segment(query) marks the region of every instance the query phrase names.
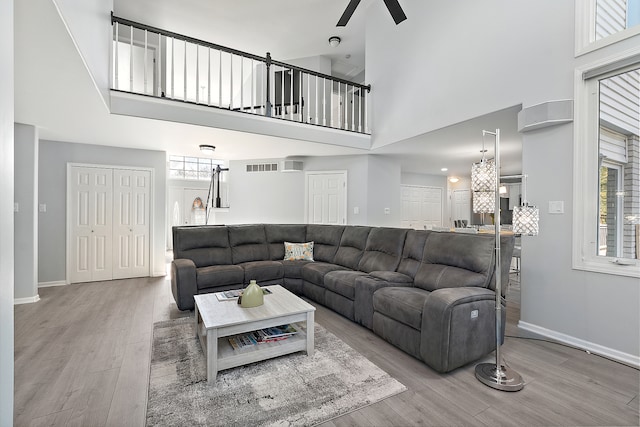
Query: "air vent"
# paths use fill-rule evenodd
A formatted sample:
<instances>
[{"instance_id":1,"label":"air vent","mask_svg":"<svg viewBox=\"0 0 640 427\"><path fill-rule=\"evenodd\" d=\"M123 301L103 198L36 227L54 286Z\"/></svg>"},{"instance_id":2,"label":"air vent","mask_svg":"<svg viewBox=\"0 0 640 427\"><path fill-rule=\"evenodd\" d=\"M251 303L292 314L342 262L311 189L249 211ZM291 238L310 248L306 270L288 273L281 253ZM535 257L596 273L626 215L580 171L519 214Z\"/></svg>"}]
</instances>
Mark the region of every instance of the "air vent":
<instances>
[{"instance_id":1,"label":"air vent","mask_svg":"<svg viewBox=\"0 0 640 427\"><path fill-rule=\"evenodd\" d=\"M282 172L295 172L302 171L303 169L303 161L285 160L283 163Z\"/></svg>"},{"instance_id":2,"label":"air vent","mask_svg":"<svg viewBox=\"0 0 640 427\"><path fill-rule=\"evenodd\" d=\"M250 164L246 165L246 172L277 172L278 170L278 164L276 163L262 163L258 164Z\"/></svg>"}]
</instances>

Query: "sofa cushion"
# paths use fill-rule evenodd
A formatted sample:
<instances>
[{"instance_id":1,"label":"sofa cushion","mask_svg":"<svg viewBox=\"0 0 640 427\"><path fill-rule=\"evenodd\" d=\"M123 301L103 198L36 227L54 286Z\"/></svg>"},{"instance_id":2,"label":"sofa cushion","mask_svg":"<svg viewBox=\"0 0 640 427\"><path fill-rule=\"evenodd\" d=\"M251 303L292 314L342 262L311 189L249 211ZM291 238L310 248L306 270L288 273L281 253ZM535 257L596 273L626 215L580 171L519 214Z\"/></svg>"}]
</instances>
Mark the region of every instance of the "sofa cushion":
<instances>
[{"instance_id":1,"label":"sofa cushion","mask_svg":"<svg viewBox=\"0 0 640 427\"><path fill-rule=\"evenodd\" d=\"M285 240L284 245L284 260L291 261L303 260L308 261L313 261L313 250L314 242L296 243L286 242Z\"/></svg>"},{"instance_id":2,"label":"sofa cushion","mask_svg":"<svg viewBox=\"0 0 640 427\"><path fill-rule=\"evenodd\" d=\"M395 283L413 283L413 278L404 274L398 272L388 271L373 271L368 274L376 279L380 279L388 282Z\"/></svg>"},{"instance_id":3,"label":"sofa cushion","mask_svg":"<svg viewBox=\"0 0 640 427\"><path fill-rule=\"evenodd\" d=\"M280 262L283 266L284 278L297 279L302 279L302 270L305 265L312 261L306 261L302 260L296 261L290 261L284 260Z\"/></svg>"},{"instance_id":4,"label":"sofa cushion","mask_svg":"<svg viewBox=\"0 0 640 427\"><path fill-rule=\"evenodd\" d=\"M368 272L379 270L395 271L400 262L407 231L406 229L377 227L372 229L369 234L364 252L357 269L361 271Z\"/></svg>"},{"instance_id":5,"label":"sofa cushion","mask_svg":"<svg viewBox=\"0 0 640 427\"><path fill-rule=\"evenodd\" d=\"M339 270L347 270L346 268L335 264L316 262L310 262L302 267L302 276L305 281L312 283L316 285L324 287L324 276L329 272Z\"/></svg>"},{"instance_id":6,"label":"sofa cushion","mask_svg":"<svg viewBox=\"0 0 640 427\"><path fill-rule=\"evenodd\" d=\"M211 265L232 264L232 258L227 227L221 226L197 226L181 227L173 227L173 249L174 259L191 259L197 267L202 267Z\"/></svg>"},{"instance_id":7,"label":"sofa cushion","mask_svg":"<svg viewBox=\"0 0 640 427\"><path fill-rule=\"evenodd\" d=\"M419 288L431 291L438 289L444 288L467 287L471 286L486 287L487 281L487 276L482 274L473 272L465 269L438 264L421 264L414 280L414 285Z\"/></svg>"},{"instance_id":8,"label":"sofa cushion","mask_svg":"<svg viewBox=\"0 0 640 427\"><path fill-rule=\"evenodd\" d=\"M377 312L417 330L421 330L422 316L422 312L425 301L428 297L430 292L420 289L408 287L386 287L376 291L373 296L373 302L374 312Z\"/></svg>"},{"instance_id":9,"label":"sofa cushion","mask_svg":"<svg viewBox=\"0 0 640 427\"><path fill-rule=\"evenodd\" d=\"M344 229L338 250L337 251L334 259L334 263L353 270L357 269L367 243L368 236L371 229L370 227L356 226L349 226Z\"/></svg>"},{"instance_id":10,"label":"sofa cushion","mask_svg":"<svg viewBox=\"0 0 640 427\"><path fill-rule=\"evenodd\" d=\"M244 271L242 267L238 265L215 265L196 269L196 280L198 289L203 289L228 285L242 285L244 282Z\"/></svg>"},{"instance_id":11,"label":"sofa cushion","mask_svg":"<svg viewBox=\"0 0 640 427\"><path fill-rule=\"evenodd\" d=\"M264 225L261 224L257 225L244 225L228 226L229 234L229 240L231 248L233 264L237 264L253 261L262 261L269 260L269 253L265 235Z\"/></svg>"},{"instance_id":12,"label":"sofa cushion","mask_svg":"<svg viewBox=\"0 0 640 427\"><path fill-rule=\"evenodd\" d=\"M264 227L266 239L268 246L270 260L280 260L284 259L284 241L299 243L306 242L306 225L302 224L298 225L274 224L265 224Z\"/></svg>"},{"instance_id":13,"label":"sofa cushion","mask_svg":"<svg viewBox=\"0 0 640 427\"><path fill-rule=\"evenodd\" d=\"M311 224L307 226L307 233L304 241L314 241L314 260L322 262L333 263L335 255L339 245L345 226Z\"/></svg>"},{"instance_id":14,"label":"sofa cushion","mask_svg":"<svg viewBox=\"0 0 640 427\"><path fill-rule=\"evenodd\" d=\"M351 300L355 300L355 292L356 280L358 277L366 275L366 273L358 271L344 271L341 270L337 271L332 271L327 273L324 277L324 284L326 289L343 296Z\"/></svg>"},{"instance_id":15,"label":"sofa cushion","mask_svg":"<svg viewBox=\"0 0 640 427\"><path fill-rule=\"evenodd\" d=\"M284 270L282 263L279 261L253 261L239 264L244 270L244 277L245 283L249 283L252 280L256 280L260 285L260 282L282 279Z\"/></svg>"},{"instance_id":16,"label":"sofa cushion","mask_svg":"<svg viewBox=\"0 0 640 427\"><path fill-rule=\"evenodd\" d=\"M417 230L409 230L406 237L403 249L402 258L398 267L397 271L406 275L412 278L414 278L422 261L423 257L426 240L431 231Z\"/></svg>"}]
</instances>

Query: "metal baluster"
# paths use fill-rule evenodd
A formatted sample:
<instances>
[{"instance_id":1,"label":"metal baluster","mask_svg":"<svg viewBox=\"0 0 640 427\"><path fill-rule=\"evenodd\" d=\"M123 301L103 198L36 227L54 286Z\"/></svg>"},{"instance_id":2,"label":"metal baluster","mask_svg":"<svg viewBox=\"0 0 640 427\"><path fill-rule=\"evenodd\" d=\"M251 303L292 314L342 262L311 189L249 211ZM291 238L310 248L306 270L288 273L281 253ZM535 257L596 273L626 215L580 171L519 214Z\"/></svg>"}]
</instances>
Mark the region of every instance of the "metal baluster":
<instances>
[{"instance_id":1,"label":"metal baluster","mask_svg":"<svg viewBox=\"0 0 640 427\"><path fill-rule=\"evenodd\" d=\"M310 90L311 82L310 84L311 74L307 74L307 102L308 106L307 113L307 118L306 122L308 123L311 121L311 117L310 112L311 114L310 105Z\"/></svg>"},{"instance_id":2,"label":"metal baluster","mask_svg":"<svg viewBox=\"0 0 640 427\"><path fill-rule=\"evenodd\" d=\"M352 84L352 104L351 102L352 114L351 127L354 132L355 130L355 88Z\"/></svg>"},{"instance_id":3,"label":"metal baluster","mask_svg":"<svg viewBox=\"0 0 640 427\"><path fill-rule=\"evenodd\" d=\"M219 50L219 98L218 107L222 108L222 52L223 51Z\"/></svg>"},{"instance_id":4,"label":"metal baluster","mask_svg":"<svg viewBox=\"0 0 640 427\"><path fill-rule=\"evenodd\" d=\"M299 96L298 109L299 121L303 123L303 103L302 99L303 85L303 75L302 71L299 71Z\"/></svg>"},{"instance_id":5,"label":"metal baluster","mask_svg":"<svg viewBox=\"0 0 640 427\"><path fill-rule=\"evenodd\" d=\"M133 65L134 67L133 58L133 26L130 26L130 88L129 92L134 92L133 87Z\"/></svg>"},{"instance_id":6,"label":"metal baluster","mask_svg":"<svg viewBox=\"0 0 640 427\"><path fill-rule=\"evenodd\" d=\"M146 28L144 31L144 88L143 88L145 95L147 92L147 48L148 42L147 38L148 34Z\"/></svg>"},{"instance_id":7,"label":"metal baluster","mask_svg":"<svg viewBox=\"0 0 640 427\"><path fill-rule=\"evenodd\" d=\"M240 79L241 90L240 92L241 96L240 111L244 111L244 61L244 57L240 56L241 63L240 74L241 74Z\"/></svg>"},{"instance_id":8,"label":"metal baluster","mask_svg":"<svg viewBox=\"0 0 640 427\"><path fill-rule=\"evenodd\" d=\"M266 115L266 98L265 81L265 77L266 63L265 61L265 66L261 68L260 88L261 98L261 105L260 110L262 115Z\"/></svg>"},{"instance_id":9,"label":"metal baluster","mask_svg":"<svg viewBox=\"0 0 640 427\"><path fill-rule=\"evenodd\" d=\"M119 71L118 73L119 65L119 24L117 21L115 24L115 57L114 64L115 62L114 79L114 87L115 89L119 89Z\"/></svg>"},{"instance_id":10,"label":"metal baluster","mask_svg":"<svg viewBox=\"0 0 640 427\"><path fill-rule=\"evenodd\" d=\"M233 109L233 54L230 53L230 98L229 109Z\"/></svg>"},{"instance_id":11,"label":"metal baluster","mask_svg":"<svg viewBox=\"0 0 640 427\"><path fill-rule=\"evenodd\" d=\"M187 48L187 42L185 39L184 44L184 73L183 77L184 83L184 89L183 100L186 101L187 99Z\"/></svg>"},{"instance_id":12,"label":"metal baluster","mask_svg":"<svg viewBox=\"0 0 640 427\"><path fill-rule=\"evenodd\" d=\"M290 74L290 115L289 119L293 121L293 103L294 89L293 91L294 85L294 81L295 71L292 69L289 70Z\"/></svg>"},{"instance_id":13,"label":"metal baluster","mask_svg":"<svg viewBox=\"0 0 640 427\"><path fill-rule=\"evenodd\" d=\"M207 92L208 90L207 97L207 105L211 105L211 49L209 46L207 52L208 52L207 67Z\"/></svg>"},{"instance_id":14,"label":"metal baluster","mask_svg":"<svg viewBox=\"0 0 640 427\"><path fill-rule=\"evenodd\" d=\"M322 108L323 126L326 126L326 78L323 77L323 89L322 104Z\"/></svg>"},{"instance_id":15,"label":"metal baluster","mask_svg":"<svg viewBox=\"0 0 640 427\"><path fill-rule=\"evenodd\" d=\"M315 79L315 117L315 125L319 124L319 105L318 86L318 80L319 78L316 74Z\"/></svg>"},{"instance_id":16,"label":"metal baluster","mask_svg":"<svg viewBox=\"0 0 640 427\"><path fill-rule=\"evenodd\" d=\"M162 62L162 36L159 32L158 35L158 60L157 64L158 76L158 91L157 96L161 96L163 95L162 86L162 67L163 69Z\"/></svg>"},{"instance_id":17,"label":"metal baluster","mask_svg":"<svg viewBox=\"0 0 640 427\"><path fill-rule=\"evenodd\" d=\"M196 103L199 103L200 97L200 89L199 84L200 86L199 75L199 47L200 46L196 45L196 85L195 83L196 91Z\"/></svg>"},{"instance_id":18,"label":"metal baluster","mask_svg":"<svg viewBox=\"0 0 640 427\"><path fill-rule=\"evenodd\" d=\"M174 99L175 97L175 38L172 37L171 40L172 51L171 54L171 98Z\"/></svg>"},{"instance_id":19,"label":"metal baluster","mask_svg":"<svg viewBox=\"0 0 640 427\"><path fill-rule=\"evenodd\" d=\"M338 85L338 100L339 104L338 113L338 123L337 128L341 128L342 126L342 109L343 105L341 95L341 83L337 81Z\"/></svg>"},{"instance_id":20,"label":"metal baluster","mask_svg":"<svg viewBox=\"0 0 640 427\"><path fill-rule=\"evenodd\" d=\"M282 118L285 118L284 97L285 93L284 89L285 81L285 80L284 76L285 72L284 68L281 68L281 114Z\"/></svg>"},{"instance_id":21,"label":"metal baluster","mask_svg":"<svg viewBox=\"0 0 640 427\"><path fill-rule=\"evenodd\" d=\"M266 97L265 108L265 115L268 117L272 117L271 90L271 63L272 65L271 57L269 51L266 54L266 60L265 64L266 68L266 89L263 91ZM274 72L274 83L275 81L275 70Z\"/></svg>"},{"instance_id":22,"label":"metal baluster","mask_svg":"<svg viewBox=\"0 0 640 427\"><path fill-rule=\"evenodd\" d=\"M331 80L330 99L330 127L334 127L333 107L333 85L334 81L332 80Z\"/></svg>"},{"instance_id":23,"label":"metal baluster","mask_svg":"<svg viewBox=\"0 0 640 427\"><path fill-rule=\"evenodd\" d=\"M358 132L362 133L362 117L361 113L362 107L362 88L359 88L358 109Z\"/></svg>"},{"instance_id":24,"label":"metal baluster","mask_svg":"<svg viewBox=\"0 0 640 427\"><path fill-rule=\"evenodd\" d=\"M255 112L255 91L254 87L255 71L254 59L252 57L251 60L251 113L254 114Z\"/></svg>"}]
</instances>

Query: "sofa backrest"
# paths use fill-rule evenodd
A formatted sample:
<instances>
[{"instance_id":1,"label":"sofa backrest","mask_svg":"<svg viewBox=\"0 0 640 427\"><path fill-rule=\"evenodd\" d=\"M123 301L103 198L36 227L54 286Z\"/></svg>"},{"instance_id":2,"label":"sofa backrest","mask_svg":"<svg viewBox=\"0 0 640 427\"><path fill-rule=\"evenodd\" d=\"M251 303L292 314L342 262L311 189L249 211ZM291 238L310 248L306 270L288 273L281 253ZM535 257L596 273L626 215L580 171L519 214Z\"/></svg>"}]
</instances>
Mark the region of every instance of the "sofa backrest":
<instances>
[{"instance_id":1,"label":"sofa backrest","mask_svg":"<svg viewBox=\"0 0 640 427\"><path fill-rule=\"evenodd\" d=\"M338 248L334 258L334 263L351 269L356 270L364 252L371 227L359 226L346 226L341 238L339 248Z\"/></svg>"},{"instance_id":2,"label":"sofa backrest","mask_svg":"<svg viewBox=\"0 0 640 427\"><path fill-rule=\"evenodd\" d=\"M195 263L196 267L200 267L212 265L225 265L232 264L232 256L229 241L228 229L224 226L175 226L172 228L173 238L173 249L174 259L190 259Z\"/></svg>"},{"instance_id":3,"label":"sofa backrest","mask_svg":"<svg viewBox=\"0 0 640 427\"><path fill-rule=\"evenodd\" d=\"M364 252L358 266L358 270L368 273L374 271L395 271L400 262L408 229L377 227L373 227L369 233Z\"/></svg>"},{"instance_id":4,"label":"sofa backrest","mask_svg":"<svg viewBox=\"0 0 640 427\"><path fill-rule=\"evenodd\" d=\"M307 227L306 242L314 241L314 251L313 256L315 261L332 263L339 246L345 226L334 225L308 224Z\"/></svg>"},{"instance_id":5,"label":"sofa backrest","mask_svg":"<svg viewBox=\"0 0 640 427\"><path fill-rule=\"evenodd\" d=\"M262 261L269 260L269 251L267 243L263 224L255 225L232 225L228 226L232 258L233 263L236 264L253 261Z\"/></svg>"},{"instance_id":6,"label":"sofa backrest","mask_svg":"<svg viewBox=\"0 0 640 427\"><path fill-rule=\"evenodd\" d=\"M423 258L414 279L415 286L430 291L442 288L469 286L488 287L494 263L494 240L492 235L477 235L445 232L433 232L428 235L425 244Z\"/></svg>"},{"instance_id":7,"label":"sofa backrest","mask_svg":"<svg viewBox=\"0 0 640 427\"><path fill-rule=\"evenodd\" d=\"M408 230L405 241L402 254L402 258L397 269L397 271L413 278L414 278L422 262L426 240L431 231L419 230Z\"/></svg>"},{"instance_id":8,"label":"sofa backrest","mask_svg":"<svg viewBox=\"0 0 640 427\"><path fill-rule=\"evenodd\" d=\"M265 233L269 251L270 260L284 260L284 242L301 243L306 243L306 225L292 225L270 224L265 224Z\"/></svg>"}]
</instances>

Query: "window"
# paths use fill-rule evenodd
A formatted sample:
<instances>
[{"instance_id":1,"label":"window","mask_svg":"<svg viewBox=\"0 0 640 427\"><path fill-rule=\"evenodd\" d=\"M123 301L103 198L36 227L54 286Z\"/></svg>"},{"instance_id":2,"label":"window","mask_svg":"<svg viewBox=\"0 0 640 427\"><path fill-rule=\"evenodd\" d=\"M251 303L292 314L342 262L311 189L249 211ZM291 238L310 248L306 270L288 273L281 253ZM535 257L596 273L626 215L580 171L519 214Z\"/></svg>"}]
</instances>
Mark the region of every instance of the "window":
<instances>
[{"instance_id":1,"label":"window","mask_svg":"<svg viewBox=\"0 0 640 427\"><path fill-rule=\"evenodd\" d=\"M574 268L640 277L640 48L619 58L613 58L596 65L577 70L576 77L576 113L574 155Z\"/></svg>"},{"instance_id":2,"label":"window","mask_svg":"<svg viewBox=\"0 0 640 427\"><path fill-rule=\"evenodd\" d=\"M640 33L640 0L578 0L576 4L576 27L577 31L576 40L576 54L579 55L608 45Z\"/></svg>"},{"instance_id":3,"label":"window","mask_svg":"<svg viewBox=\"0 0 640 427\"><path fill-rule=\"evenodd\" d=\"M211 180L212 172L217 165L221 165L223 161L207 158L203 158L179 156L171 155L169 158L169 179L176 179L199 180Z\"/></svg>"}]
</instances>

